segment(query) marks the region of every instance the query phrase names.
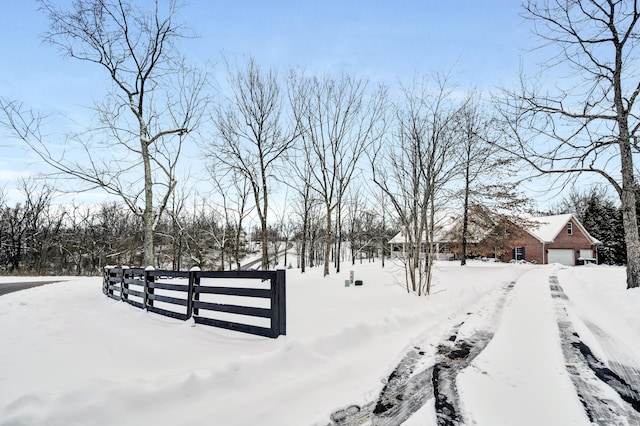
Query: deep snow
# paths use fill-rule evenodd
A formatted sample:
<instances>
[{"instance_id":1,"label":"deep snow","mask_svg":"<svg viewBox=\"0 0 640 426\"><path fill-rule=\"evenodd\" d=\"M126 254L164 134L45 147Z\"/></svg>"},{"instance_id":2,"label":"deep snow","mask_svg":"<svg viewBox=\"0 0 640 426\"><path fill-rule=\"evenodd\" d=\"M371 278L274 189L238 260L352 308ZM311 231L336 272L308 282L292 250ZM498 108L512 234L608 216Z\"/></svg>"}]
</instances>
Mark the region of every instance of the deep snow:
<instances>
[{"instance_id":1,"label":"deep snow","mask_svg":"<svg viewBox=\"0 0 640 426\"><path fill-rule=\"evenodd\" d=\"M458 335L468 336L481 327L491 327L495 334L489 344L457 378L461 412L466 425L590 425L570 380L563 357L548 279L555 274L569 298L565 305L582 338L602 360L615 359L636 366L640 365L640 290L626 290L624 268L599 266L575 267L520 265L472 262L464 268L453 262L438 262L432 294L421 298L411 295L399 284L403 272L388 262L384 270L379 262L351 265L344 261L341 273L323 279L319 267L302 275L297 269L287 270L287 335L276 339L262 338L166 318L105 297L101 291L101 279L69 277L67 281L3 295L0 304L0 424L156 425L197 424L245 425L330 425L330 414L341 407L375 401L387 377L408 350L417 344L425 350L426 367L434 365L437 348L456 324L463 323ZM404 424L437 424L432 398ZM498 316L495 305L510 282L516 282ZM364 283L362 287L343 286L351 269ZM594 335L588 325L595 325L607 339ZM18 281L5 276L1 282Z\"/></svg>"}]
</instances>

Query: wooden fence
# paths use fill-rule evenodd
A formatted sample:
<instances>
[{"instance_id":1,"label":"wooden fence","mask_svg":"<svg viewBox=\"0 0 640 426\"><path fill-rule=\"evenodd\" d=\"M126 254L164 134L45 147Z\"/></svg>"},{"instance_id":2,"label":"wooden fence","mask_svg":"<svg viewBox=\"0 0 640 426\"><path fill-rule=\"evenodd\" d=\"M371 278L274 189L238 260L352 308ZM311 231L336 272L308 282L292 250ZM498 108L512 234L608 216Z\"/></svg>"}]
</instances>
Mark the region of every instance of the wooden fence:
<instances>
[{"instance_id":1,"label":"wooden fence","mask_svg":"<svg viewBox=\"0 0 640 426\"><path fill-rule=\"evenodd\" d=\"M183 320L193 319L198 323L273 338L286 334L285 271L185 271L147 270L136 268L105 268L103 284L103 293L109 297L155 313Z\"/></svg>"}]
</instances>

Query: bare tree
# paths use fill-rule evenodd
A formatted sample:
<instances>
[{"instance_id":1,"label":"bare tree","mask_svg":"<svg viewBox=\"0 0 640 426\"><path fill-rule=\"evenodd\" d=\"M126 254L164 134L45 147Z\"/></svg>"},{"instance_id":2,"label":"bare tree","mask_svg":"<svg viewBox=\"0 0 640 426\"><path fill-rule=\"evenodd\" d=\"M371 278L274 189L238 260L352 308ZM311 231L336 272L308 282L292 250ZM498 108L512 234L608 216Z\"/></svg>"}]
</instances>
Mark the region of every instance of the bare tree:
<instances>
[{"instance_id":1,"label":"bare tree","mask_svg":"<svg viewBox=\"0 0 640 426\"><path fill-rule=\"evenodd\" d=\"M216 268L223 271L225 267L225 249L230 238L230 233L225 223L224 214L218 211L218 206L211 203L211 194L200 194L196 193L193 202L193 207L186 212L183 219L184 225L184 244L190 267L195 266L202 268Z\"/></svg>"},{"instance_id":2,"label":"bare tree","mask_svg":"<svg viewBox=\"0 0 640 426\"><path fill-rule=\"evenodd\" d=\"M175 188L170 197L167 208L166 221L161 229L156 228L156 236L163 240L163 246L170 251L168 256L171 260L171 266L173 270L181 270L182 266L182 258L185 245L185 238L188 232L187 217L185 213L186 205L189 194L184 188ZM165 262L160 261L162 253L157 253L159 267Z\"/></svg>"},{"instance_id":3,"label":"bare tree","mask_svg":"<svg viewBox=\"0 0 640 426\"><path fill-rule=\"evenodd\" d=\"M509 152L526 162L538 173L559 176L564 182L581 173L598 174L614 187L621 200L627 252L627 288L640 286L640 242L635 204L635 173L633 157L638 151L638 137L640 122L637 100L640 93L640 81L637 70L639 36L637 27L640 14L639 1L603 0L576 0L572 1L527 1L524 16L532 21L535 34L542 40L542 47L549 50L549 60L538 76L556 82L553 87L540 87L523 76L521 88L517 90L506 90L496 99L504 119L503 124L508 140L501 143ZM557 70L560 78L550 73Z\"/></svg>"},{"instance_id":4,"label":"bare tree","mask_svg":"<svg viewBox=\"0 0 640 426\"><path fill-rule=\"evenodd\" d=\"M469 219L472 186L482 174L486 177L490 172L487 166L491 160L492 151L495 149L493 145L485 142L487 138L480 133L486 133L488 128L484 116L482 116L477 105L478 104L470 103L463 107L459 114L461 136L460 163L463 182L463 211L461 241L461 265L466 265Z\"/></svg>"},{"instance_id":5,"label":"bare tree","mask_svg":"<svg viewBox=\"0 0 640 426\"><path fill-rule=\"evenodd\" d=\"M281 228L281 233L285 243L284 262L285 268L289 269L291 266L291 262L288 255L289 248L293 246L293 240L296 232L299 228L299 223L295 217L295 213L289 211L285 220Z\"/></svg>"},{"instance_id":6,"label":"bare tree","mask_svg":"<svg viewBox=\"0 0 640 426\"><path fill-rule=\"evenodd\" d=\"M434 91L425 80L415 81L403 90L403 100L394 108L395 120L390 141L385 141L377 147L375 155L371 159L374 181L385 194L397 214L406 249L404 259L407 291L421 295L430 293L432 262L435 256L434 240L436 225L436 210L441 207L438 202L446 185L457 172L454 151L457 147L456 120L460 107L454 99L445 77L439 77Z\"/></svg>"},{"instance_id":7,"label":"bare tree","mask_svg":"<svg viewBox=\"0 0 640 426\"><path fill-rule=\"evenodd\" d=\"M49 17L50 27L45 36L46 41L59 48L63 55L94 64L105 71L113 84L108 96L94 106L100 125L86 132L68 136L67 143L77 148L74 152L52 150L52 141L41 133L42 117L14 101L0 100L0 107L4 112L6 125L48 164L61 173L84 182L89 187L98 187L121 198L134 214L141 218L144 226L144 263L154 265L154 231L166 208L170 196L176 185L176 168L185 137L198 125L206 100L204 94L205 74L186 66L174 42L183 37L184 29L175 21L179 8L174 0L170 0L164 9L157 0L152 11L143 10L123 0L75 0L70 10L60 8L55 1L39 0L41 8Z\"/></svg>"},{"instance_id":8,"label":"bare tree","mask_svg":"<svg viewBox=\"0 0 640 426\"><path fill-rule=\"evenodd\" d=\"M124 206L115 202L103 203L95 214L98 218L96 225L100 228L101 244L105 246L103 250L106 255L105 263L116 264L135 265L141 262L140 250L142 246L143 235L140 234L140 218L132 213Z\"/></svg>"},{"instance_id":9,"label":"bare tree","mask_svg":"<svg viewBox=\"0 0 640 426\"><path fill-rule=\"evenodd\" d=\"M244 252L240 252L244 244L243 237L245 233L243 229L245 221L253 211L253 207L249 203L251 192L251 184L245 176L236 176L233 181L235 200L233 210L236 216L233 222L234 237L233 250L233 256L235 260L237 270L241 270L240 260Z\"/></svg>"},{"instance_id":10,"label":"bare tree","mask_svg":"<svg viewBox=\"0 0 640 426\"><path fill-rule=\"evenodd\" d=\"M588 208L591 199L597 199L605 201L609 204L612 204L611 196L608 192L606 187L595 185L594 185L582 191L576 188L572 189L563 199L550 210L550 214L558 214L573 213L582 223L585 217L585 213Z\"/></svg>"},{"instance_id":11,"label":"bare tree","mask_svg":"<svg viewBox=\"0 0 640 426\"><path fill-rule=\"evenodd\" d=\"M387 197L384 191L382 190L376 185L375 189L371 189L373 199L375 200L375 206L373 211L377 219L379 219L379 226L375 235L374 238L377 242L381 253L381 266L385 268L385 259L388 254L388 242L394 236L389 233L388 224L389 217L388 217L390 209L387 202Z\"/></svg>"},{"instance_id":12,"label":"bare tree","mask_svg":"<svg viewBox=\"0 0 640 426\"><path fill-rule=\"evenodd\" d=\"M65 212L64 207L60 206L57 208L48 208L44 210L41 224L36 232L34 252L37 253L33 263L32 270L41 275L50 274L58 269L58 262L56 248L60 247L61 243L64 238L63 226L65 217ZM96 249L86 256L91 260L90 267L92 268L90 272L94 273L100 266L100 261L96 257ZM96 244L92 235L87 235L88 246L94 248Z\"/></svg>"},{"instance_id":13,"label":"bare tree","mask_svg":"<svg viewBox=\"0 0 640 426\"><path fill-rule=\"evenodd\" d=\"M85 259L91 252L91 242L88 233L91 227L92 214L89 207L80 205L74 203L65 207L64 214L64 220L63 237L60 246L63 257L64 269L73 274L80 275L84 274L85 263Z\"/></svg>"},{"instance_id":14,"label":"bare tree","mask_svg":"<svg viewBox=\"0 0 640 426\"><path fill-rule=\"evenodd\" d=\"M257 214L261 225L262 270L269 269L268 244L268 226L269 194L275 181L275 173L295 139L293 133L286 130L282 116L283 100L276 72L272 70L265 73L253 59L249 59L244 69L235 70L227 63L228 79L232 93L226 104L218 110L214 119L220 143L212 144L209 148L211 156L225 168L232 169L245 176L251 186Z\"/></svg>"},{"instance_id":15,"label":"bare tree","mask_svg":"<svg viewBox=\"0 0 640 426\"><path fill-rule=\"evenodd\" d=\"M308 261L310 269L318 265L322 262L324 264L325 243L324 242L327 237L327 232L324 228L326 221L323 211L322 202L318 200L317 202L312 202L308 217L307 237L308 247Z\"/></svg>"},{"instance_id":16,"label":"bare tree","mask_svg":"<svg viewBox=\"0 0 640 426\"><path fill-rule=\"evenodd\" d=\"M40 185L29 179L20 180L20 190L24 197L24 201L16 203L15 207L4 206L1 212L2 231L0 235L0 243L2 247L2 266L12 271L18 271L22 269L31 270L38 263L37 258L41 253L39 246L39 235L43 229L43 221L50 206L53 190L45 184Z\"/></svg>"},{"instance_id":17,"label":"bare tree","mask_svg":"<svg viewBox=\"0 0 640 426\"><path fill-rule=\"evenodd\" d=\"M459 156L458 160L462 182L461 194L462 202L462 223L453 238L460 242L461 266L466 264L469 240L471 236L470 227L474 222L481 221L478 225L484 225L484 219L473 217L472 212L485 211L476 207L481 206L488 207L494 222L499 223L504 218L516 223L523 223L527 221L521 216L532 213L529 207L530 200L518 191L519 180L514 176L513 159L505 156L505 152L494 143L498 138L492 130L493 118L483 109L479 99L472 94L458 113L457 124L459 139ZM476 230L484 228L476 226Z\"/></svg>"},{"instance_id":18,"label":"bare tree","mask_svg":"<svg viewBox=\"0 0 640 426\"><path fill-rule=\"evenodd\" d=\"M378 213L373 211L367 203L366 197L363 193L361 187L357 190L351 190L348 195L345 203L346 211L346 239L349 244L350 255L352 265L355 264L357 254L362 262L362 253L366 252L369 259L373 256L374 242L380 239L380 235L376 235L377 228L376 217Z\"/></svg>"},{"instance_id":19,"label":"bare tree","mask_svg":"<svg viewBox=\"0 0 640 426\"><path fill-rule=\"evenodd\" d=\"M240 173L236 170L228 170L224 175L216 174L216 170L210 169L209 171L222 203L219 207L222 208L225 226L225 237L224 242L221 246L221 256L224 256L224 251L230 249L229 263L231 269L232 259L235 263L235 268L240 271L241 267L240 260L244 234L243 227L245 221L254 209L250 202L252 194L252 186L245 174Z\"/></svg>"},{"instance_id":20,"label":"bare tree","mask_svg":"<svg viewBox=\"0 0 640 426\"><path fill-rule=\"evenodd\" d=\"M283 258L283 262L284 268L288 268L288 255L290 238L296 227L296 223L291 218L292 213L289 209L289 203L288 190L279 204L278 208L274 209L275 223L271 224L272 231L276 231L271 233L275 238L272 242L274 249L274 260L276 265L279 263L281 243L284 243Z\"/></svg>"},{"instance_id":21,"label":"bare tree","mask_svg":"<svg viewBox=\"0 0 640 426\"><path fill-rule=\"evenodd\" d=\"M306 271L309 236L309 228L311 220L311 211L318 202L314 197L315 193L313 192L311 187L312 165L307 161L304 149L295 149L289 159L289 166L293 174L294 179L286 179L282 182L295 191L294 206L294 212L299 217L300 227L298 234L299 246L299 266L302 274Z\"/></svg>"},{"instance_id":22,"label":"bare tree","mask_svg":"<svg viewBox=\"0 0 640 426\"><path fill-rule=\"evenodd\" d=\"M292 72L290 80L290 97L292 108L304 146L304 153L307 163L311 165L309 185L318 195L325 208L326 218L326 237L324 255L324 276L328 275L331 250L334 238L333 215L341 204L344 195L358 169L358 165L362 156L373 143L381 137L384 123L386 92L382 87L367 97L367 82L344 74L338 80L327 76L320 78L304 78Z\"/></svg>"},{"instance_id":23,"label":"bare tree","mask_svg":"<svg viewBox=\"0 0 640 426\"><path fill-rule=\"evenodd\" d=\"M300 260L300 265L301 271L303 274L306 270L307 261L306 263L308 248L308 244L309 228L311 220L311 212L313 208L317 203L312 197L310 185L308 179L305 178L302 182L302 187L298 194L297 203L297 212L301 219L301 224L300 235L301 239ZM310 173L310 170L305 171Z\"/></svg>"}]
</instances>

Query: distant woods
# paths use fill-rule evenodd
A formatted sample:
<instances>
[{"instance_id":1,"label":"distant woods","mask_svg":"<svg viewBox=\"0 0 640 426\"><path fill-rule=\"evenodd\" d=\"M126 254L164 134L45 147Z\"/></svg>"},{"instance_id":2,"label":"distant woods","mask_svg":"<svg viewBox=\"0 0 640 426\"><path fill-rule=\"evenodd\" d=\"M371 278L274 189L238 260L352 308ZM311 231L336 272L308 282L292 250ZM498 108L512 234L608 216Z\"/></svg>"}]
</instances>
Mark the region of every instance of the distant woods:
<instances>
[{"instance_id":1,"label":"distant woods","mask_svg":"<svg viewBox=\"0 0 640 426\"><path fill-rule=\"evenodd\" d=\"M0 274L99 275L107 265L121 265L138 266L144 264L144 232L140 217L133 214L121 203L107 202L99 205L55 204L52 188L29 181L23 181L21 190L20 202L8 203L0 191ZM189 210L179 203L172 203L170 211L158 224L155 234L155 266L168 269L183 270L196 266L209 270L239 269L262 255L262 231L258 221L238 229L238 222L233 218L235 210L209 204L204 197ZM320 210L316 208L308 214L308 222L313 224L305 229L293 214L277 217L267 228L267 254L273 268L300 268L304 261L307 268L322 265L326 235ZM362 206L353 205L343 223L345 230L342 234L357 249L353 252L343 249L339 258L353 262L380 262L380 258L385 252L386 241L392 237L395 231L385 226L383 218L377 218ZM261 266L259 261L247 267L254 268ZM303 259L302 240L306 245Z\"/></svg>"},{"instance_id":2,"label":"distant woods","mask_svg":"<svg viewBox=\"0 0 640 426\"><path fill-rule=\"evenodd\" d=\"M119 203L109 202L98 205L56 204L53 189L33 181L21 181L19 202L10 203L0 194L0 274L19 274L97 275L108 265L141 265L144 257L142 241L144 237L140 219ZM156 232L156 266L170 269L183 270L196 266L203 269L222 270L236 269L261 256L261 226L255 221L238 228L236 205L230 199L227 209L209 204L203 197L190 210L180 203L171 203L170 213L160 222ZM305 213L304 204L293 204L289 213L278 217L268 226L267 251L272 267L280 268L323 267L326 234L322 205L317 203ZM398 220L390 212L378 205L379 211L370 207L377 202L355 193L346 198L340 234L344 245L338 252L337 244L331 245L331 261L342 260L346 265L357 262L375 262L384 267L384 258L389 256L387 241L398 231ZM589 232L602 243L597 254L603 264L624 264L626 260L620 207L601 189L594 187L584 191L573 191L551 210L551 214L574 212ZM289 247L288 258L282 251Z\"/></svg>"}]
</instances>

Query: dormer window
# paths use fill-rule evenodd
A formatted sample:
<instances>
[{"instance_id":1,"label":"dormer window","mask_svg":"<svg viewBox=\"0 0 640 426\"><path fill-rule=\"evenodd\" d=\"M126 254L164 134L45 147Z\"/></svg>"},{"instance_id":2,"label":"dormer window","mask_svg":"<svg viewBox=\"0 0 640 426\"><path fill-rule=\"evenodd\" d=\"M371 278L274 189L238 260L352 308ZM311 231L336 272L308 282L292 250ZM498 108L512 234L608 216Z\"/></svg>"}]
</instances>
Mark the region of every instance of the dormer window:
<instances>
[{"instance_id":1,"label":"dormer window","mask_svg":"<svg viewBox=\"0 0 640 426\"><path fill-rule=\"evenodd\" d=\"M573 233L573 231L572 222L568 222L567 225L567 231L568 235L572 235Z\"/></svg>"}]
</instances>

